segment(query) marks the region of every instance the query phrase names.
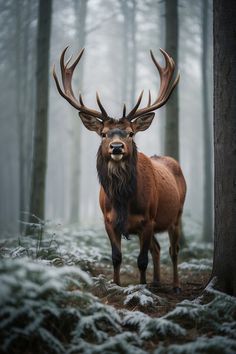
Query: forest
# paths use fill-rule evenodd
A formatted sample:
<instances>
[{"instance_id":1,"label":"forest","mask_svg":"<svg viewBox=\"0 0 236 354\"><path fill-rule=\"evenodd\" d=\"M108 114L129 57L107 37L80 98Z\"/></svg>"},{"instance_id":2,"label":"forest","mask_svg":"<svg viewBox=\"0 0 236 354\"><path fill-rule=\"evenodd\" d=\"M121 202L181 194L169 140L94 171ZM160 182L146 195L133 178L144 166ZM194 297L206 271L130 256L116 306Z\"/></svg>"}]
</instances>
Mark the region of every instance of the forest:
<instances>
[{"instance_id":1,"label":"forest","mask_svg":"<svg viewBox=\"0 0 236 354\"><path fill-rule=\"evenodd\" d=\"M236 105L236 2L232 0L159 0L0 0L0 70L1 84L0 195L0 353L14 354L47 353L60 354L163 353L236 353L236 127L235 123ZM109 142L109 163L104 151ZM150 216L155 208L157 221ZM108 176L104 176L106 162Z\"/></svg>"}]
</instances>

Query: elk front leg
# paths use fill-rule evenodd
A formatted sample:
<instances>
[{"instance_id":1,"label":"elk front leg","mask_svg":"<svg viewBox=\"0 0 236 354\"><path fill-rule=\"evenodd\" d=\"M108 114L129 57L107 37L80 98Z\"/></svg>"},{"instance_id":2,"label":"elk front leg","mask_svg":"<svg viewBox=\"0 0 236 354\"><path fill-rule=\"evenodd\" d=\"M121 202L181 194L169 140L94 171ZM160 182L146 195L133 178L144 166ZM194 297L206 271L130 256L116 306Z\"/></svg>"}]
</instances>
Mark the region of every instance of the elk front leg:
<instances>
[{"instance_id":1,"label":"elk front leg","mask_svg":"<svg viewBox=\"0 0 236 354\"><path fill-rule=\"evenodd\" d=\"M155 286L159 285L160 279L160 246L158 241L156 240L154 234L151 240L150 251L152 256L153 262L153 285Z\"/></svg>"},{"instance_id":2,"label":"elk front leg","mask_svg":"<svg viewBox=\"0 0 236 354\"><path fill-rule=\"evenodd\" d=\"M105 225L107 233L109 237L111 245L112 250L112 254L113 270L114 270L113 277L113 281L118 285L120 285L120 268L122 260L121 245L121 235L116 232L113 227L111 223L106 223Z\"/></svg>"},{"instance_id":3,"label":"elk front leg","mask_svg":"<svg viewBox=\"0 0 236 354\"><path fill-rule=\"evenodd\" d=\"M142 284L146 284L146 271L148 263L148 253L150 248L151 242L151 240L153 236L153 228L151 223L148 223L143 229L139 236L140 242L140 254L139 254L137 262L140 273L140 283Z\"/></svg>"},{"instance_id":4,"label":"elk front leg","mask_svg":"<svg viewBox=\"0 0 236 354\"><path fill-rule=\"evenodd\" d=\"M181 290L180 285L178 273L178 259L179 245L180 229L179 222L175 225L171 226L169 230L168 230L170 242L170 246L169 251L172 262L173 268L173 289L175 293L180 293Z\"/></svg>"}]
</instances>

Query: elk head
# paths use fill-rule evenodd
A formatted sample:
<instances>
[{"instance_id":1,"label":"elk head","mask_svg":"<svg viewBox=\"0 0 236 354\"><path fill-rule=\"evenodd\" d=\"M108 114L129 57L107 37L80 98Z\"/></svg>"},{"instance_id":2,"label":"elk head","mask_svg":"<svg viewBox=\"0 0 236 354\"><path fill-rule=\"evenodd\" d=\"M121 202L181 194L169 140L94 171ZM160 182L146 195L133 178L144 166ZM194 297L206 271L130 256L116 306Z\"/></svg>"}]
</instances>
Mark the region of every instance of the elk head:
<instances>
[{"instance_id":1,"label":"elk head","mask_svg":"<svg viewBox=\"0 0 236 354\"><path fill-rule=\"evenodd\" d=\"M149 90L149 97L147 106L143 108L139 108L143 95L142 91L133 109L126 115L126 106L124 105L122 118L116 119L109 117L100 100L98 93L96 95L97 103L100 111L88 108L84 103L80 93L78 100L74 95L72 87L72 78L74 70L80 60L84 50L83 48L73 64L69 67L70 58L65 65L64 59L66 51L68 47L66 47L61 54L60 62L63 90L61 87L54 68L53 73L57 88L61 96L65 98L71 105L79 111L79 115L85 127L89 130L94 131L101 136L102 140L100 149L104 159L118 162L128 159L132 154L135 148L133 137L137 132L146 130L150 126L155 115L154 111L161 107L166 103L177 84L179 80L179 73L172 84L172 80L175 68L175 64L173 60L164 50L160 49L165 59L165 67L161 67L150 50L152 60L158 70L160 77L160 88L156 100L151 103L151 95Z\"/></svg>"}]
</instances>

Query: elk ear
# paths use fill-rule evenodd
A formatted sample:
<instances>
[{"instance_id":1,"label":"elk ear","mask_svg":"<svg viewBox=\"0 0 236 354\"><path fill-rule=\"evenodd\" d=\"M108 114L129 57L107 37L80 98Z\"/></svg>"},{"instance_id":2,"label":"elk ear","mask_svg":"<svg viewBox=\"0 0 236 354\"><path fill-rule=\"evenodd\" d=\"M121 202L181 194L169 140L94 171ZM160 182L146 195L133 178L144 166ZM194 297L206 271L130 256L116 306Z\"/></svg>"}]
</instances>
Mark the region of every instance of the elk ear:
<instances>
[{"instance_id":1,"label":"elk ear","mask_svg":"<svg viewBox=\"0 0 236 354\"><path fill-rule=\"evenodd\" d=\"M100 135L101 131L103 127L103 123L95 117L92 116L85 113L79 112L79 115L84 125L87 129L91 131L95 131L96 133Z\"/></svg>"},{"instance_id":2,"label":"elk ear","mask_svg":"<svg viewBox=\"0 0 236 354\"><path fill-rule=\"evenodd\" d=\"M155 115L156 114L152 112L152 113L145 114L139 117L133 122L132 123L132 127L134 131L134 132L143 131L149 128Z\"/></svg>"}]
</instances>

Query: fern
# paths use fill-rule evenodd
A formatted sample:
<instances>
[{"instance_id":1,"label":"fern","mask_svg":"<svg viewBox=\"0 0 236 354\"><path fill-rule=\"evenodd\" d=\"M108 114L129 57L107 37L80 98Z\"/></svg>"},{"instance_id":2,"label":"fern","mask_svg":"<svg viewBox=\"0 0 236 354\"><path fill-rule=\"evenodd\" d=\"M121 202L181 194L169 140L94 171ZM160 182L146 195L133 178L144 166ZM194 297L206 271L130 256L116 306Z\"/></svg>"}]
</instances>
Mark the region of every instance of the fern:
<instances>
[{"instance_id":1,"label":"fern","mask_svg":"<svg viewBox=\"0 0 236 354\"><path fill-rule=\"evenodd\" d=\"M225 337L219 336L215 336L211 338L203 337L199 337L196 341L177 345L177 344L166 347L161 345L158 349L154 351L154 354L198 354L202 353L223 354L235 354L236 350L236 341Z\"/></svg>"}]
</instances>

